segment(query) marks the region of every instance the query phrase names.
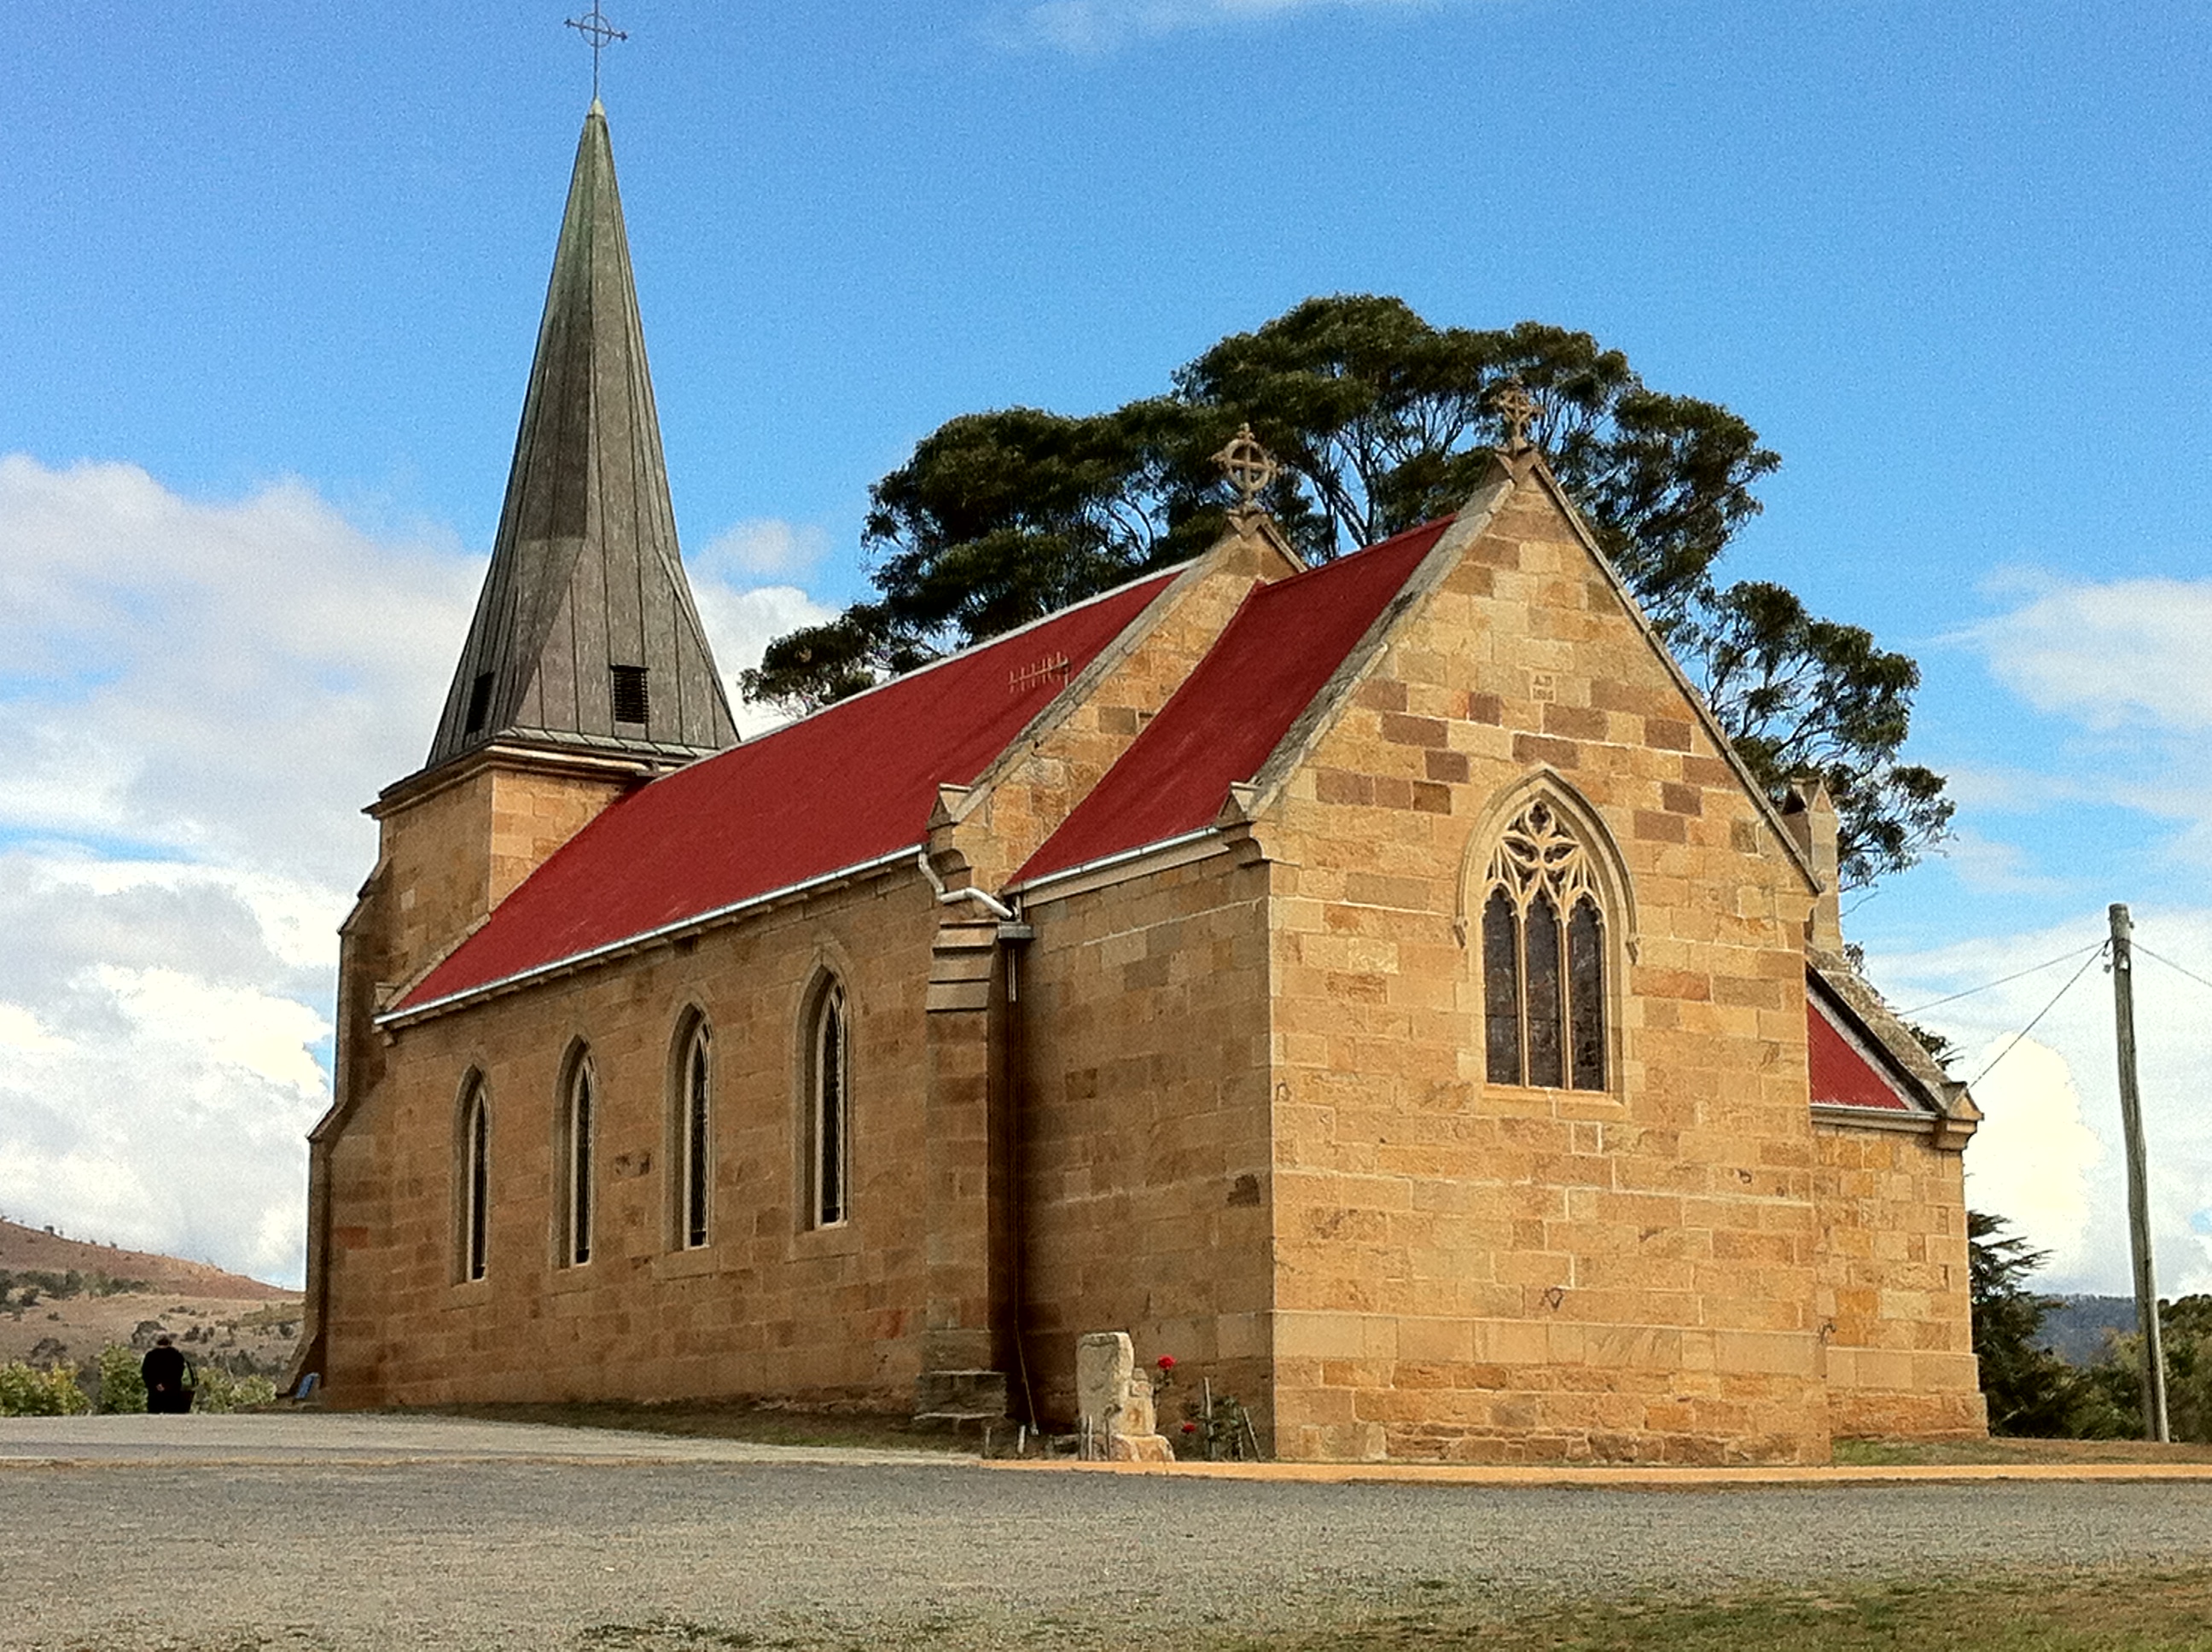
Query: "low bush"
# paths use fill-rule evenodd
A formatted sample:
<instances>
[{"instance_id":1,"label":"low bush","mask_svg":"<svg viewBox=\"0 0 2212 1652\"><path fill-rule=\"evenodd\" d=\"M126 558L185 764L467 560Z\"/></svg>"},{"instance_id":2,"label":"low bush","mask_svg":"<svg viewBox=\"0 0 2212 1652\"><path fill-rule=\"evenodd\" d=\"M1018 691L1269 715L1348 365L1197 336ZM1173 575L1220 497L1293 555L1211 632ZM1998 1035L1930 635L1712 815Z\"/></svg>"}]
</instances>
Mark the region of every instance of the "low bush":
<instances>
[{"instance_id":1,"label":"low bush","mask_svg":"<svg viewBox=\"0 0 2212 1652\"><path fill-rule=\"evenodd\" d=\"M260 1375L237 1376L217 1364L199 1365L193 1407L199 1412L224 1412L273 1403L276 1396L275 1383L267 1377Z\"/></svg>"},{"instance_id":2,"label":"low bush","mask_svg":"<svg viewBox=\"0 0 2212 1652\"><path fill-rule=\"evenodd\" d=\"M77 1383L75 1366L59 1364L46 1368L35 1367L19 1361L0 1366L0 1416L53 1417L80 1414L89 1411L92 1405Z\"/></svg>"},{"instance_id":3,"label":"low bush","mask_svg":"<svg viewBox=\"0 0 2212 1652\"><path fill-rule=\"evenodd\" d=\"M277 1394L271 1378L251 1369L251 1359L234 1362L249 1367L242 1371L214 1359L192 1363L191 1370L194 1411L225 1412L273 1402ZM111 1344L102 1349L97 1359L97 1409L103 1413L143 1412L147 1406L147 1393L142 1373L143 1353L126 1345Z\"/></svg>"},{"instance_id":4,"label":"low bush","mask_svg":"<svg viewBox=\"0 0 2212 1652\"><path fill-rule=\"evenodd\" d=\"M140 1369L141 1355L127 1345L109 1344L100 1351L95 1366L98 1379L96 1396L97 1409L103 1413L144 1412L147 1403L147 1393Z\"/></svg>"}]
</instances>

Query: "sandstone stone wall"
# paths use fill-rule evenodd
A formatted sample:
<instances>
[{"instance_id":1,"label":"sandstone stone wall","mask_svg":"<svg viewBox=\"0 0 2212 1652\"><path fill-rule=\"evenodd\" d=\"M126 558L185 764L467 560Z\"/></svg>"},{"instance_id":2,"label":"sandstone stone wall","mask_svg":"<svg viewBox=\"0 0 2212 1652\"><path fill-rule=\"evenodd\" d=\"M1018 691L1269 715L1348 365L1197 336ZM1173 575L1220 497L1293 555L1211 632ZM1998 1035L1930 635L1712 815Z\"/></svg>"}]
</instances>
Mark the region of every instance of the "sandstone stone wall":
<instances>
[{"instance_id":1,"label":"sandstone stone wall","mask_svg":"<svg viewBox=\"0 0 2212 1652\"><path fill-rule=\"evenodd\" d=\"M1822 1461L1829 1447L1814 1294L1817 1241L1801 940L1811 888L1553 502L1527 478L1405 622L1341 718L1327 726L1255 830L1273 863L1276 1447L1285 1456ZM1544 770L1565 807L1585 800L1629 887L1612 902L1612 1082L1602 1094L1487 1083L1474 951L1491 840Z\"/></svg>"},{"instance_id":2,"label":"sandstone stone wall","mask_svg":"<svg viewBox=\"0 0 2212 1652\"><path fill-rule=\"evenodd\" d=\"M1831 1426L1838 1436L1980 1437L1986 1433L1986 1415L1972 1351L1969 1270L1960 1153L1936 1149L1923 1134L1821 1124L1814 1126L1816 1195L1821 1226L1819 1308L1826 1337Z\"/></svg>"},{"instance_id":3,"label":"sandstone stone wall","mask_svg":"<svg viewBox=\"0 0 2212 1652\"><path fill-rule=\"evenodd\" d=\"M1075 1339L1085 1331L1127 1330L1144 1367L1171 1354L1189 1385L1206 1376L1267 1418L1271 1281L1267 873L1224 855L1030 908L1036 936L1018 966L1025 1044L1021 1157L1026 1213L1026 1346L1039 1409L1064 1423L1075 1418ZM1163 1393L1161 1428L1172 1433L1181 1418L1182 1394Z\"/></svg>"},{"instance_id":4,"label":"sandstone stone wall","mask_svg":"<svg viewBox=\"0 0 2212 1652\"><path fill-rule=\"evenodd\" d=\"M757 918L399 1029L384 1066L331 1150L333 1212L326 1391L339 1404L750 1394L852 1398L902 1410L912 1402L923 1296L924 996L938 915L926 884L908 872L771 909ZM852 1011L853 1218L843 1228L806 1228L800 1157L802 1001L823 966L843 979ZM694 1005L708 1016L713 1038L714 1187L710 1245L678 1251L670 1230L668 1127L673 1046ZM556 1129L564 1060L576 1039L587 1041L598 1081L596 1239L588 1264L556 1265ZM490 1110L491 1223L487 1278L458 1284L457 1108L469 1072L485 1075Z\"/></svg>"},{"instance_id":5,"label":"sandstone stone wall","mask_svg":"<svg viewBox=\"0 0 2212 1652\"><path fill-rule=\"evenodd\" d=\"M1096 679L1085 692L1052 710L1048 721L1008 752L979 783L975 804L953 832L938 834L933 847L955 851L973 867L973 882L993 890L1003 885L1089 793L1203 658L1255 584L1285 577L1296 567L1263 530L1255 527L1219 540L1165 592L1139 633L1118 643L1093 665Z\"/></svg>"},{"instance_id":6,"label":"sandstone stone wall","mask_svg":"<svg viewBox=\"0 0 2212 1652\"><path fill-rule=\"evenodd\" d=\"M442 957L533 870L637 780L634 774L562 772L556 768L489 764L421 797L376 811L380 816L380 895L388 904L380 926L381 979L390 984L405 983Z\"/></svg>"}]
</instances>

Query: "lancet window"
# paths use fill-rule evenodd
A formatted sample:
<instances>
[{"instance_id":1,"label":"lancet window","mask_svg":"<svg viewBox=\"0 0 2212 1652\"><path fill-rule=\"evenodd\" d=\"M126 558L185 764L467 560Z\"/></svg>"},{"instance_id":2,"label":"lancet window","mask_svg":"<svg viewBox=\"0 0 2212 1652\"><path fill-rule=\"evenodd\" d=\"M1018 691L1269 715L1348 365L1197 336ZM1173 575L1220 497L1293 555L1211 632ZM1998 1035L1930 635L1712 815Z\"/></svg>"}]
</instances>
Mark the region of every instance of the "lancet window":
<instances>
[{"instance_id":1,"label":"lancet window","mask_svg":"<svg viewBox=\"0 0 2212 1652\"><path fill-rule=\"evenodd\" d=\"M829 1228L846 1222L850 1213L850 1034L848 1005L843 987L833 977L823 982L811 1022L808 1063L810 1114L809 1175L812 1225Z\"/></svg>"},{"instance_id":2,"label":"lancet window","mask_svg":"<svg viewBox=\"0 0 2212 1652\"><path fill-rule=\"evenodd\" d=\"M1486 1076L1493 1083L1601 1091L1607 1084L1606 914L1588 849L1551 804L1537 800L1522 810L1503 831L1488 867L1480 935Z\"/></svg>"},{"instance_id":3,"label":"lancet window","mask_svg":"<svg viewBox=\"0 0 2212 1652\"><path fill-rule=\"evenodd\" d=\"M678 1243L686 1248L703 1248L709 1241L713 1178L711 1146L712 1083L709 1032L703 1017L695 1018L684 1040L678 1077L677 1133L678 1180Z\"/></svg>"},{"instance_id":4,"label":"lancet window","mask_svg":"<svg viewBox=\"0 0 2212 1652\"><path fill-rule=\"evenodd\" d=\"M489 1200L489 1117L484 1086L480 1078L471 1077L465 1091L459 1123L459 1169L457 1201L459 1277L464 1281L482 1280L486 1275L488 1266Z\"/></svg>"},{"instance_id":5,"label":"lancet window","mask_svg":"<svg viewBox=\"0 0 2212 1652\"><path fill-rule=\"evenodd\" d=\"M579 1054L571 1063L563 1099L562 1224L561 1260L563 1266L581 1266L592 1259L593 1237L593 1175L595 1114L598 1098L593 1067L588 1054Z\"/></svg>"}]
</instances>

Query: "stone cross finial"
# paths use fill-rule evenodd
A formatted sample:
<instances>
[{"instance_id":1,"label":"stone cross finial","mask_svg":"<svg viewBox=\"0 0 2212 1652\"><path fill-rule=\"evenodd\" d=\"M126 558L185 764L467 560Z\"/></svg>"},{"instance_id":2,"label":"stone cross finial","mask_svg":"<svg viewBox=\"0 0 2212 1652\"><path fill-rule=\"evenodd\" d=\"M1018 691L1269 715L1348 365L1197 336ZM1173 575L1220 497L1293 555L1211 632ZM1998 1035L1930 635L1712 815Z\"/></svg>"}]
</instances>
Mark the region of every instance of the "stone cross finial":
<instances>
[{"instance_id":1,"label":"stone cross finial","mask_svg":"<svg viewBox=\"0 0 2212 1652\"><path fill-rule=\"evenodd\" d=\"M1240 495L1239 512L1249 512L1257 508L1257 499L1280 475L1280 465L1256 440L1248 422L1241 426L1237 435L1212 458Z\"/></svg>"},{"instance_id":2,"label":"stone cross finial","mask_svg":"<svg viewBox=\"0 0 2212 1652\"><path fill-rule=\"evenodd\" d=\"M1524 451L1532 445L1527 433L1528 425L1541 413L1540 406L1528 393L1518 380L1510 380L1492 398L1492 406L1505 422L1506 450L1513 453Z\"/></svg>"},{"instance_id":3,"label":"stone cross finial","mask_svg":"<svg viewBox=\"0 0 2212 1652\"><path fill-rule=\"evenodd\" d=\"M564 26L575 29L588 41L593 52L593 100L598 102L599 93L601 53L612 41L628 39L626 32L615 28L603 15L598 0L594 0L591 11L584 17L564 20Z\"/></svg>"}]
</instances>

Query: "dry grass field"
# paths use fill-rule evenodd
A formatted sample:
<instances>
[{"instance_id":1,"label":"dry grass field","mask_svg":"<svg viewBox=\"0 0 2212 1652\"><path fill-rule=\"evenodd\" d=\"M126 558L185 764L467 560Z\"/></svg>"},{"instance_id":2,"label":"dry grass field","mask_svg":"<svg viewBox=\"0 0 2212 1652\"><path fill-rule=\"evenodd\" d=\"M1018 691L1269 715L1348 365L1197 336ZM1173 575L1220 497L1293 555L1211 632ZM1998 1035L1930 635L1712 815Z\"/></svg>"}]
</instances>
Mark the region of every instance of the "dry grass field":
<instances>
[{"instance_id":1,"label":"dry grass field","mask_svg":"<svg viewBox=\"0 0 2212 1652\"><path fill-rule=\"evenodd\" d=\"M189 1357L273 1375L288 1363L298 1336L301 1308L299 1295L210 1265L80 1241L0 1219L0 1270L9 1286L0 1310L0 1364L21 1360L43 1366L68 1362L87 1368L107 1343L147 1345L158 1327L176 1338ZM39 1277L58 1281L73 1273L79 1278L75 1291L31 1282Z\"/></svg>"}]
</instances>

